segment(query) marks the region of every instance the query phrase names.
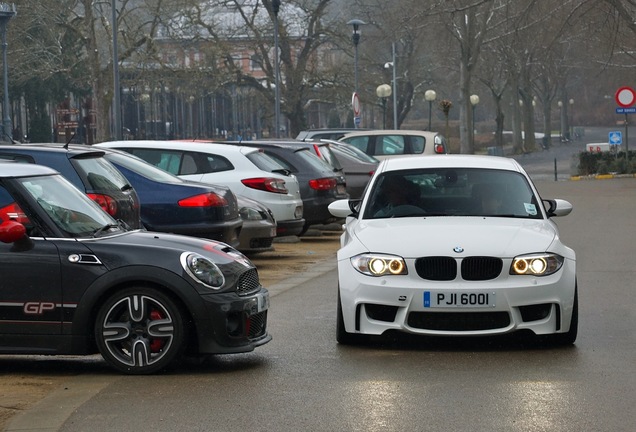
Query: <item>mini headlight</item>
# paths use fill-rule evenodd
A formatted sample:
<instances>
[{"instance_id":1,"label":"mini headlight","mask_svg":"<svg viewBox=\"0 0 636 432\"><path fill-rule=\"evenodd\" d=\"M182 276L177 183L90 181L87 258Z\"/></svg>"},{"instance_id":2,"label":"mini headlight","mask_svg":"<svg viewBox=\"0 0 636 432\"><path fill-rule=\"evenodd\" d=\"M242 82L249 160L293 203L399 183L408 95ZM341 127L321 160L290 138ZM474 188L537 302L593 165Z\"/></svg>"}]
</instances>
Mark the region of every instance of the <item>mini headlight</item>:
<instances>
[{"instance_id":1,"label":"mini headlight","mask_svg":"<svg viewBox=\"0 0 636 432\"><path fill-rule=\"evenodd\" d=\"M356 270L366 275L373 276L400 275L404 275L408 274L404 259L398 256L375 254L363 254L351 258L351 262Z\"/></svg>"},{"instance_id":2,"label":"mini headlight","mask_svg":"<svg viewBox=\"0 0 636 432\"><path fill-rule=\"evenodd\" d=\"M198 282L210 288L217 290L223 286L225 282L224 276L216 264L201 255L185 252L181 257L181 263L186 273Z\"/></svg>"},{"instance_id":3,"label":"mini headlight","mask_svg":"<svg viewBox=\"0 0 636 432\"><path fill-rule=\"evenodd\" d=\"M525 275L544 276L552 274L558 271L563 264L564 258L555 254L535 254L516 257L513 259L510 270L510 275Z\"/></svg>"}]
</instances>

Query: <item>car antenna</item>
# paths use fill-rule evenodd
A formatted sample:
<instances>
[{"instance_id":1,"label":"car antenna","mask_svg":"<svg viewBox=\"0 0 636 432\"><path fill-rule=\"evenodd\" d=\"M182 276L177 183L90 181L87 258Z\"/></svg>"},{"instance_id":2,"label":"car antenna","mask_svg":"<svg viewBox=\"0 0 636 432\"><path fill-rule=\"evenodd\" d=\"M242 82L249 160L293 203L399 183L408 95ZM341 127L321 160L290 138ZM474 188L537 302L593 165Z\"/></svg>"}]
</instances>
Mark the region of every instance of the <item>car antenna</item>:
<instances>
[{"instance_id":1,"label":"car antenna","mask_svg":"<svg viewBox=\"0 0 636 432\"><path fill-rule=\"evenodd\" d=\"M71 142L74 138L76 134L74 131L72 135L69 139L64 146L64 149L67 150L68 150L68 147Z\"/></svg>"}]
</instances>

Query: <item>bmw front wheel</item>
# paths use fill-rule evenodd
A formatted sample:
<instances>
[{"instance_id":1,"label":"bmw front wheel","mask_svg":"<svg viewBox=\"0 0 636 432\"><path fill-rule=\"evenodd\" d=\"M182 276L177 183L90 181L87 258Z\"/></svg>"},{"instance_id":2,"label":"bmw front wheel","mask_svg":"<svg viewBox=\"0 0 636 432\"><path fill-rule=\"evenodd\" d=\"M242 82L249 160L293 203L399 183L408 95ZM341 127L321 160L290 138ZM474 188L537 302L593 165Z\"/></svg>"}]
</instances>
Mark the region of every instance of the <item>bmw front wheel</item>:
<instances>
[{"instance_id":1,"label":"bmw front wheel","mask_svg":"<svg viewBox=\"0 0 636 432\"><path fill-rule=\"evenodd\" d=\"M145 288L129 288L116 293L108 299L99 310L95 327L95 337L100 353L111 366L120 371L129 374L150 374L164 369L180 356L185 345L186 334L184 318L181 311L172 299L157 290Z\"/></svg>"}]
</instances>

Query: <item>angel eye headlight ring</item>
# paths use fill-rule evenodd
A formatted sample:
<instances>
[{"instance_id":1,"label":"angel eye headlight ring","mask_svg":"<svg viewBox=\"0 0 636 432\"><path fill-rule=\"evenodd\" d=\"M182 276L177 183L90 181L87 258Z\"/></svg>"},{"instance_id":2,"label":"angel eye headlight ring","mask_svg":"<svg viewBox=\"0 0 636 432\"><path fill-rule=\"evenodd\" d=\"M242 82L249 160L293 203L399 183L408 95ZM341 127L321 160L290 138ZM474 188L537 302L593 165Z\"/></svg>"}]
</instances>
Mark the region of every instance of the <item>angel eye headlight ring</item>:
<instances>
[{"instance_id":1,"label":"angel eye headlight ring","mask_svg":"<svg viewBox=\"0 0 636 432\"><path fill-rule=\"evenodd\" d=\"M352 264L356 270L366 275L379 277L379 276L402 275L408 274L405 262L402 257L391 255L365 253L351 258Z\"/></svg>"},{"instance_id":2,"label":"angel eye headlight ring","mask_svg":"<svg viewBox=\"0 0 636 432\"><path fill-rule=\"evenodd\" d=\"M519 256L514 258L511 265L510 272L511 275L522 275L545 276L550 275L558 271L563 266L564 259L561 255L547 253L545 254L538 254Z\"/></svg>"}]
</instances>

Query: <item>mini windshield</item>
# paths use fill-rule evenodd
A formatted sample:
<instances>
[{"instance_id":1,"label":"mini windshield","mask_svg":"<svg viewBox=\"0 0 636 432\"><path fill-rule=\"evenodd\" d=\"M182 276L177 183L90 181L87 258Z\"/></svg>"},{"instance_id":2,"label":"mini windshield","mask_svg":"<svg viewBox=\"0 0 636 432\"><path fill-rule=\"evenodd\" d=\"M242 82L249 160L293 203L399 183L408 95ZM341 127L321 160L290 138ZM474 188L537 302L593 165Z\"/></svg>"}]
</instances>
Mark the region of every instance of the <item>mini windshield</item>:
<instances>
[{"instance_id":1,"label":"mini windshield","mask_svg":"<svg viewBox=\"0 0 636 432\"><path fill-rule=\"evenodd\" d=\"M376 180L365 204L364 219L395 217L437 216L477 216L539 219L543 217L538 200L525 177L517 172L491 169L441 168L386 172Z\"/></svg>"},{"instance_id":2,"label":"mini windshield","mask_svg":"<svg viewBox=\"0 0 636 432\"><path fill-rule=\"evenodd\" d=\"M101 207L76 188L61 176L45 176L41 177L24 178L19 180L25 190L47 214L58 228L72 237L93 237L97 231L106 232L114 230L122 230L117 221L101 209Z\"/></svg>"}]
</instances>

